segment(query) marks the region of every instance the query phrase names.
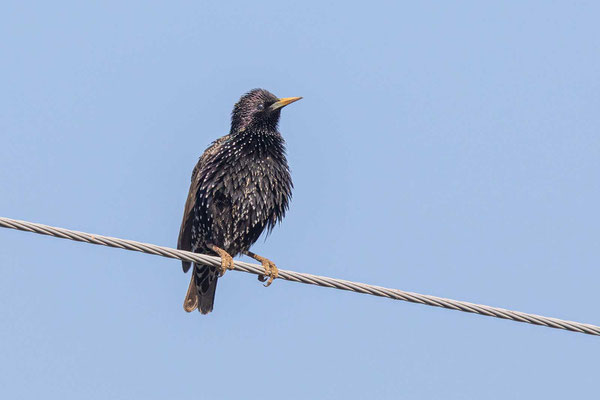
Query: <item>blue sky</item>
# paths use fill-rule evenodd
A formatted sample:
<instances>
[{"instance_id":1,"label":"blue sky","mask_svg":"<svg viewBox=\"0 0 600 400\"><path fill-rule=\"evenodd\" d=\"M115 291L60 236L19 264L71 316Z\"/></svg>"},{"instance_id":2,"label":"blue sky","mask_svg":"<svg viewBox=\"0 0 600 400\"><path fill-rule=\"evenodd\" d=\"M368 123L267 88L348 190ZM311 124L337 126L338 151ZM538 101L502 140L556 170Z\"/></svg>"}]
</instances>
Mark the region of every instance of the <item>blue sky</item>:
<instances>
[{"instance_id":1,"label":"blue sky","mask_svg":"<svg viewBox=\"0 0 600 400\"><path fill-rule=\"evenodd\" d=\"M228 132L231 107L244 91L261 86L280 96L305 96L283 111L280 127L286 141L296 190L288 216L266 241L261 239L252 250L274 260L280 267L590 323L599 324L600 239L600 32L596 2L348 2L56 2L33 5L12 1L4 4L0 16L0 184L0 215L174 247L191 172L198 157L212 140ZM596 392L599 338L278 280L267 290L251 275L230 272L220 282L212 315L186 314L181 307L189 279L177 261L0 229L0 385L6 398L89 399L318 398L507 399L580 397Z\"/></svg>"}]
</instances>

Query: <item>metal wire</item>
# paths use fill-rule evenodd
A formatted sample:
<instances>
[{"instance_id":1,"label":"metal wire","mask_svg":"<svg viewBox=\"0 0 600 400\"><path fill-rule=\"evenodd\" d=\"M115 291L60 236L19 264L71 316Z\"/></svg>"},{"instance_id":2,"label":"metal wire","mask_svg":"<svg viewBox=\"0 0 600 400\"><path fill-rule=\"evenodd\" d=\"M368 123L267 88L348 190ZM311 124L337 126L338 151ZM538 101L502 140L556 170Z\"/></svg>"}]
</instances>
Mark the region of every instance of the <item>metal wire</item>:
<instances>
[{"instance_id":1,"label":"metal wire","mask_svg":"<svg viewBox=\"0 0 600 400\"><path fill-rule=\"evenodd\" d=\"M426 295L338 279L279 269L279 279L333 288L427 305L527 323L576 332L600 336L600 327L593 325L536 315L478 304ZM86 233L24 221L0 217L0 226L8 228L94 244L141 252L171 258L214 266L220 266L220 258L141 242ZM234 261L235 270L260 275L265 272L262 266L239 261Z\"/></svg>"}]
</instances>

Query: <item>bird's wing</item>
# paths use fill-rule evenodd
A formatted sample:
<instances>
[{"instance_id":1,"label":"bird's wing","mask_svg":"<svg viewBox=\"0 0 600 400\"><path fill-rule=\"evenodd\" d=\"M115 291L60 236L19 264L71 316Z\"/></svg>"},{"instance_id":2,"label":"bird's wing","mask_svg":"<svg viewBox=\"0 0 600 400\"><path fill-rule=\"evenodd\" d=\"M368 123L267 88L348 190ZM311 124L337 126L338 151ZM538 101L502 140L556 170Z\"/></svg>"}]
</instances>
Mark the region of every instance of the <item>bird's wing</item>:
<instances>
[{"instance_id":1,"label":"bird's wing","mask_svg":"<svg viewBox=\"0 0 600 400\"><path fill-rule=\"evenodd\" d=\"M183 218L178 239L178 243L177 248L183 250L192 251L192 227L194 220L194 208L197 198L197 193L204 173L206 164L217 154L222 144L229 139L229 134L214 141L205 151L194 168L192 174L190 187L187 199L185 204ZM188 271L191 265L191 262L182 261L182 265L184 272Z\"/></svg>"}]
</instances>

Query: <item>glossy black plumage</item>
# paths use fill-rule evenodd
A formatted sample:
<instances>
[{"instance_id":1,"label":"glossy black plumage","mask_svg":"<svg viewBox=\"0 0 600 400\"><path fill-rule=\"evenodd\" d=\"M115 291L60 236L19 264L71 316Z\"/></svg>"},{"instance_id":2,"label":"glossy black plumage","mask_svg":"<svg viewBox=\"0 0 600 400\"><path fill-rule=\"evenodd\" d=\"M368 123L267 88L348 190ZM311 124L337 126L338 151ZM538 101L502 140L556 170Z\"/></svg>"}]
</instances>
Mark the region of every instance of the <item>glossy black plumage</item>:
<instances>
[{"instance_id":1,"label":"glossy black plumage","mask_svg":"<svg viewBox=\"0 0 600 400\"><path fill-rule=\"evenodd\" d=\"M244 95L234 107L230 133L214 141L201 156L192 173L192 181L186 203L177 248L208 254L215 254L213 245L234 256L246 252L258 239L266 228L268 232L283 218L288 207L293 186L285 154L285 143L277 128L282 106L298 99L279 99L264 89L255 89ZM195 264L192 279L184 307L188 312L197 307L204 314L212 311L219 270L215 268ZM190 263L183 262L184 272L190 268Z\"/></svg>"}]
</instances>

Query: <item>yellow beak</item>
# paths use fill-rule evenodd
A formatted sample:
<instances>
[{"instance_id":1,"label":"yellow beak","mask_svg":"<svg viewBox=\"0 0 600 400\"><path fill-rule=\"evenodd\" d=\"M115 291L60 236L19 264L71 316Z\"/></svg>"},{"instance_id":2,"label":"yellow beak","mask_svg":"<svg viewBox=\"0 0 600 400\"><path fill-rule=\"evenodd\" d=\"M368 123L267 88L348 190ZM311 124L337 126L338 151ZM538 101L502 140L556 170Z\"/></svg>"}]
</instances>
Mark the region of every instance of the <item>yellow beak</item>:
<instances>
[{"instance_id":1,"label":"yellow beak","mask_svg":"<svg viewBox=\"0 0 600 400\"><path fill-rule=\"evenodd\" d=\"M276 102L272 104L269 108L272 111L276 110L285 106L301 99L303 98L301 97L289 97L287 98L281 98Z\"/></svg>"}]
</instances>

